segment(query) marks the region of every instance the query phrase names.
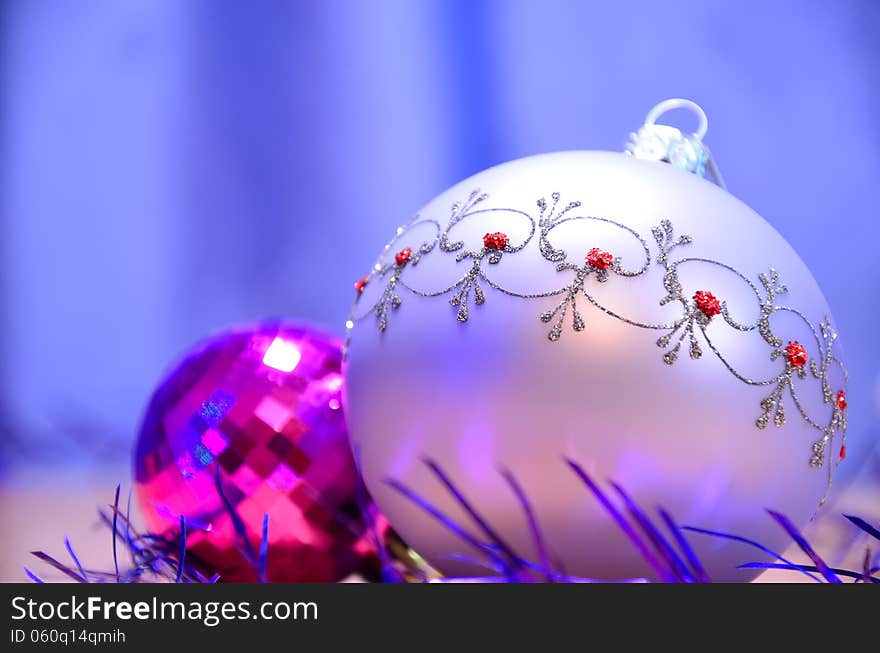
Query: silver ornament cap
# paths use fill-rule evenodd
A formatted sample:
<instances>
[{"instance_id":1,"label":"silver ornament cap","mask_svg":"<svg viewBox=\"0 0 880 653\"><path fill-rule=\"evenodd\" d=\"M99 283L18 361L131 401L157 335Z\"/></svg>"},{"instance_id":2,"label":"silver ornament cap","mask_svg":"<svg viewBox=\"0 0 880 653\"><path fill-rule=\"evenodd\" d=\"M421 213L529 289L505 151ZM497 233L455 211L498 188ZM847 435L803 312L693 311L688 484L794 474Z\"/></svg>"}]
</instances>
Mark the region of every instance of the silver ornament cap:
<instances>
[{"instance_id":1,"label":"silver ornament cap","mask_svg":"<svg viewBox=\"0 0 880 653\"><path fill-rule=\"evenodd\" d=\"M672 98L661 102L654 106L648 114L642 127L636 132L630 134L630 139L624 152L639 159L663 162L705 178L710 175L712 181L721 187L727 188L712 158L709 148L703 141L708 128L708 119L702 108L693 101L680 98ZM699 120L697 130L690 134L686 134L676 127L663 124L657 124L657 120L664 114L672 110L681 108L690 110Z\"/></svg>"}]
</instances>

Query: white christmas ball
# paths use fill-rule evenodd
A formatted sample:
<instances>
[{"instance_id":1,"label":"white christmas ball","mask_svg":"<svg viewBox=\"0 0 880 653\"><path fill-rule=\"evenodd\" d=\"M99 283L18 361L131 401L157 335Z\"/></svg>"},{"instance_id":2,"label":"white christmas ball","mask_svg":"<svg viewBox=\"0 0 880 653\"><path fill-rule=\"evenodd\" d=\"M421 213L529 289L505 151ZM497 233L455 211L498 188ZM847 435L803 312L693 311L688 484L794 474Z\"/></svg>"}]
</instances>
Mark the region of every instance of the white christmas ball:
<instances>
[{"instance_id":1,"label":"white christmas ball","mask_svg":"<svg viewBox=\"0 0 880 653\"><path fill-rule=\"evenodd\" d=\"M528 495L553 560L570 575L607 579L654 576L643 559L563 459L575 460L597 481L615 480L648 510L662 505L679 523L751 537L772 548L785 549L789 538L761 509L775 508L801 527L817 512L841 457L846 414L845 375L825 299L810 272L785 240L748 206L714 184L672 166L608 152L566 152L519 159L479 173L438 196L399 231L362 283L348 325L345 405L350 434L369 491L402 538L438 569L453 575L485 573L454 556L482 557L425 511L388 485L387 478L403 483L475 533L473 524L422 460L434 460L522 558L539 559L522 508L499 470L509 470ZM714 580L745 580L757 572L738 571L735 565L761 557L754 549L722 539L688 536Z\"/></svg>"}]
</instances>

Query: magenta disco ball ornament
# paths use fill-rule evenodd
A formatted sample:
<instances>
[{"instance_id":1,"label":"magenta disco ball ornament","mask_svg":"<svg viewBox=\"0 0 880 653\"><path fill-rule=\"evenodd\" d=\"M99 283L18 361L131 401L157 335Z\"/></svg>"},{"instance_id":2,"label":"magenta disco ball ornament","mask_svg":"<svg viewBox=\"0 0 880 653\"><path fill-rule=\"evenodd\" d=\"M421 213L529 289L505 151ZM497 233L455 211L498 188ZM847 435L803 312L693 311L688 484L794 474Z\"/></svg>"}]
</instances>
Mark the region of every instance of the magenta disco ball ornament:
<instances>
[{"instance_id":1,"label":"magenta disco ball ornament","mask_svg":"<svg viewBox=\"0 0 880 653\"><path fill-rule=\"evenodd\" d=\"M134 459L136 491L144 518L152 532L174 534L179 528L181 514L187 519L187 554L226 581L245 582L257 580L257 568L249 558L215 483L218 465L224 494L242 521L253 551L260 547L264 514L269 516L266 578L273 582L334 582L362 569L376 555L358 502L357 471L349 445L341 401L341 343L336 337L305 327L282 323L263 323L219 334L202 342L179 362L154 393L141 426Z\"/></svg>"}]
</instances>

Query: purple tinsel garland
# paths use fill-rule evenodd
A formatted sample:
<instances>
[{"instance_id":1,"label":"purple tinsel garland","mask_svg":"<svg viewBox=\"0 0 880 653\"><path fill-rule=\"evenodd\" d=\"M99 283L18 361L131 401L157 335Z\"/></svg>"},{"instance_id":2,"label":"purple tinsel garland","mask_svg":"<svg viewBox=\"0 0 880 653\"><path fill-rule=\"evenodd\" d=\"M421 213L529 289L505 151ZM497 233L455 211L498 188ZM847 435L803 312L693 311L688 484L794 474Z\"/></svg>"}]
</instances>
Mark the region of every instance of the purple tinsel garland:
<instances>
[{"instance_id":1,"label":"purple tinsel garland","mask_svg":"<svg viewBox=\"0 0 880 653\"><path fill-rule=\"evenodd\" d=\"M733 540L749 545L774 558L775 562L750 562L739 566L745 569L784 569L798 572L817 582L841 583L843 577L858 582L880 583L878 556L867 549L862 570L833 569L824 561L787 517L772 510L766 511L789 535L813 564L797 564L759 543L740 536L688 526L679 526L667 511L659 509L662 526L657 525L624 489L614 482L608 482L624 507L623 512L577 462L566 460L567 464L594 496L663 582L705 583L711 581L683 531ZM112 532L114 572L85 570L67 537L64 544L74 566L66 565L42 551L31 552L34 556L73 580L80 583L164 581L182 583L214 583L221 579L218 573L207 577L188 558L186 550L187 522L181 514L179 533L166 536L137 532L130 520L131 494L124 514L120 509L120 489L118 485L109 512L99 508L100 519ZM455 557L487 568L496 575L479 577L436 579L432 582L558 582L571 583L598 582L591 579L569 576L553 569L548 555L546 543L524 490L507 469L500 472L513 491L522 509L539 557L537 563L520 558L476 509L435 461L424 459L426 465L470 518L480 535L457 523L417 493L395 479L386 479L388 484L429 514L451 532L485 556L485 561L459 556ZM264 515L260 545L257 551L246 536L243 521L226 497L218 467L215 479L216 488L233 523L244 555L253 566L261 582L265 582L269 524L268 515ZM383 582L406 582L405 575L382 544L367 509L363 514L379 552ZM870 537L880 542L880 530L861 517L843 516ZM120 542L131 558L130 568L120 571L117 550ZM25 574L34 582L42 583L43 579L25 566ZM644 582L644 579L625 579L618 582ZM427 576L416 573L416 580L427 581ZM363 507L365 492L359 487L359 494ZM664 528L672 537L663 534Z\"/></svg>"}]
</instances>

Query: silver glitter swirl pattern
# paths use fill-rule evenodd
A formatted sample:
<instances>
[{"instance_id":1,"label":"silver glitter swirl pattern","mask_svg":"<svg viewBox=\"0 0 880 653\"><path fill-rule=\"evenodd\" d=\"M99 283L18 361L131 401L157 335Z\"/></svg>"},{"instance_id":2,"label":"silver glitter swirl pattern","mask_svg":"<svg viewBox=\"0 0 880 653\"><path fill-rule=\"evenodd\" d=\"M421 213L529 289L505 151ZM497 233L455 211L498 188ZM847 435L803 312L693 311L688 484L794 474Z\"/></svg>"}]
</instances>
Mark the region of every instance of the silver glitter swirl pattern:
<instances>
[{"instance_id":1,"label":"silver glitter swirl pattern","mask_svg":"<svg viewBox=\"0 0 880 653\"><path fill-rule=\"evenodd\" d=\"M387 244L364 282L385 281L379 300L359 312L360 291L346 323L347 334L345 348L347 352L354 323L374 314L379 331L386 331L390 314L403 304L398 289L426 298L449 296L459 322L469 321L471 305L483 305L487 298L484 287L520 299L560 298L557 304L537 316L543 323L552 323L547 338L556 342L562 335L567 317L574 332L585 331L586 322L578 306L579 298L613 318L636 328L664 331L655 344L664 350L662 361L673 366L685 341L692 360L703 356L700 338L733 376L747 385L773 388L759 403L761 411L754 424L762 430L772 421L777 428L786 424L784 401L787 394L802 420L820 434L811 445L810 466L818 468L826 465L829 474L823 504L831 487L834 470L841 460L830 462L826 453L838 431L841 435L841 452L845 451L846 427L846 408L839 407L828 379L832 366L842 371L845 394L848 384L847 370L832 349L837 336L827 315L817 329L804 314L793 308L776 304L777 297L788 292L774 269L757 275L761 288L741 272L722 262L700 257L671 258L678 248L693 243L689 235L676 236L671 221L663 220L650 231L657 249L655 264L662 267L665 294L658 304L679 303L682 309L681 316L669 323L647 323L619 314L597 301L586 289L590 277L603 284L612 274L624 277L639 277L651 267L652 253L647 241L631 227L607 218L574 214L581 204L577 200L560 207L560 193L552 192L550 202L543 198L537 200L538 218L524 211L510 208L484 208L487 194L475 189L464 202L454 204L445 227L436 220L416 216L398 230L394 238ZM713 265L730 271L752 289L759 307L759 317L752 323L742 323L732 316L725 302L721 302L720 317L730 328L744 332L757 330L770 349L770 360L782 360L779 373L768 379L755 380L738 371L711 340L705 329L713 318L702 312L695 302L684 296L677 269L687 264ZM607 269L569 262L567 252L554 246L549 237L555 228L572 221L594 221L608 224L631 234L642 247L645 259L635 268L625 268L620 257L615 257ZM502 286L487 275L482 264L493 265L523 250L537 234L539 254L559 272L572 271L575 277L562 287L540 293L521 293ZM451 237L456 226L467 218L494 213L512 214L528 221L529 231L522 243L505 243L502 248L467 249L464 242ZM418 265L420 258L434 251L455 255L455 261L472 260L471 269L448 286L437 291L422 291L407 284L403 277L407 267ZM810 359L809 368L790 364L782 340L774 333L769 320L777 312L788 312L799 318L812 332L820 357ZM831 414L822 419L809 415L798 395L795 380L806 381L808 372L821 383L824 404L831 404ZM422 225L434 227L435 235L415 249L408 260L399 263L389 254L403 235Z\"/></svg>"}]
</instances>

